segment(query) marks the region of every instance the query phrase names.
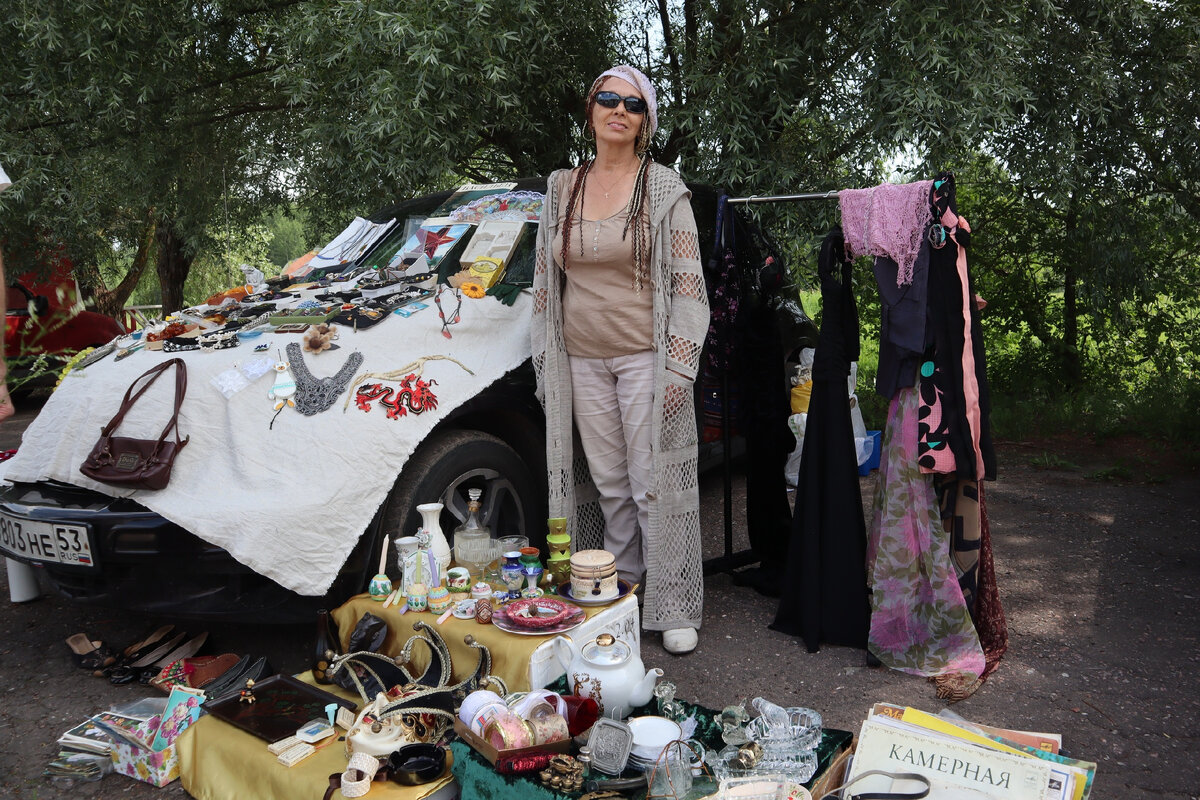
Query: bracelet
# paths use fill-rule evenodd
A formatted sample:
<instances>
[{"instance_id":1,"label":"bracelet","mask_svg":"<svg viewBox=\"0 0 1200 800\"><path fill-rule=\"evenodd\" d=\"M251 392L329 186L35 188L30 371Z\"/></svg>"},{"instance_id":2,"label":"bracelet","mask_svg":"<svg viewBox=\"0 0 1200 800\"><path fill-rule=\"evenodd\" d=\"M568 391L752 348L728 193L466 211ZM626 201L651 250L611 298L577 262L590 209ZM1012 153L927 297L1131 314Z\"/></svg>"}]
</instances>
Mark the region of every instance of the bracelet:
<instances>
[{"instance_id":1,"label":"bracelet","mask_svg":"<svg viewBox=\"0 0 1200 800\"><path fill-rule=\"evenodd\" d=\"M356 752L351 755L346 770L342 773L340 790L345 798L357 798L367 794L380 765L377 758L366 753Z\"/></svg>"}]
</instances>

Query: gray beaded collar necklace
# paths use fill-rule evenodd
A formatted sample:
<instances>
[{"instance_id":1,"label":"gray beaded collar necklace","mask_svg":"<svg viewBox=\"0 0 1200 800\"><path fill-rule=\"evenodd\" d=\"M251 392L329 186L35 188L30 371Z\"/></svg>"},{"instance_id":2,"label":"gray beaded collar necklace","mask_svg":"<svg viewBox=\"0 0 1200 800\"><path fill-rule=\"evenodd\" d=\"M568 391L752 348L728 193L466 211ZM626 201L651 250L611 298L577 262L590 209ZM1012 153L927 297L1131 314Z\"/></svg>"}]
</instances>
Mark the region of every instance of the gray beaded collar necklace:
<instances>
[{"instance_id":1,"label":"gray beaded collar necklace","mask_svg":"<svg viewBox=\"0 0 1200 800\"><path fill-rule=\"evenodd\" d=\"M318 379L313 376L304 362L301 346L293 341L286 346L286 351L297 389L294 398L296 410L308 417L324 411L331 407L350 381L354 373L365 359L359 351L352 352L346 362L337 373L329 377Z\"/></svg>"}]
</instances>

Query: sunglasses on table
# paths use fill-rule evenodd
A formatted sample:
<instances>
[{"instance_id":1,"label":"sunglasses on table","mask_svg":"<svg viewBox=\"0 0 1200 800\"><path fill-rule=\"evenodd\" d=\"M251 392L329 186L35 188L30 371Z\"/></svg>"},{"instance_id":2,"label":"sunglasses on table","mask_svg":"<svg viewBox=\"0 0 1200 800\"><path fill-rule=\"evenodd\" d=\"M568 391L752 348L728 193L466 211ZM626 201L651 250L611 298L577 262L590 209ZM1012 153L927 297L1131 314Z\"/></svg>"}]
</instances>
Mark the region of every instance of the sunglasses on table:
<instances>
[{"instance_id":1,"label":"sunglasses on table","mask_svg":"<svg viewBox=\"0 0 1200 800\"><path fill-rule=\"evenodd\" d=\"M606 108L616 108L618 104L624 101L625 110L629 113L638 114L645 114L648 108L647 103L644 99L634 96L622 97L615 92L609 91L601 91L596 93L595 98L596 103Z\"/></svg>"}]
</instances>

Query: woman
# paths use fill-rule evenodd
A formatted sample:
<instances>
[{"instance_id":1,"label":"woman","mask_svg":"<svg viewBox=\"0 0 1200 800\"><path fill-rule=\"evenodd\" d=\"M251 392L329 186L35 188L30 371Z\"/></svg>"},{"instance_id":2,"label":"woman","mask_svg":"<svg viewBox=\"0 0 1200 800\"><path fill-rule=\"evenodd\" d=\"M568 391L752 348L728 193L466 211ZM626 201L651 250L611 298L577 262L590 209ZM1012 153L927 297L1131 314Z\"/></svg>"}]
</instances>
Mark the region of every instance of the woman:
<instances>
[{"instance_id":1,"label":"woman","mask_svg":"<svg viewBox=\"0 0 1200 800\"><path fill-rule=\"evenodd\" d=\"M539 230L532 340L539 395L546 412L550 515L567 517L574 547L602 545L615 555L620 578L644 585L643 628L662 631L664 648L675 654L694 650L702 617L703 583L698 502L696 432L692 388L710 318L689 191L675 171L652 162L647 151L657 124L656 92L643 72L623 64L605 72L593 83L586 104L586 131L595 141L597 156L572 170L558 170L549 177ZM575 462L572 421L581 443L587 470Z\"/></svg>"}]
</instances>

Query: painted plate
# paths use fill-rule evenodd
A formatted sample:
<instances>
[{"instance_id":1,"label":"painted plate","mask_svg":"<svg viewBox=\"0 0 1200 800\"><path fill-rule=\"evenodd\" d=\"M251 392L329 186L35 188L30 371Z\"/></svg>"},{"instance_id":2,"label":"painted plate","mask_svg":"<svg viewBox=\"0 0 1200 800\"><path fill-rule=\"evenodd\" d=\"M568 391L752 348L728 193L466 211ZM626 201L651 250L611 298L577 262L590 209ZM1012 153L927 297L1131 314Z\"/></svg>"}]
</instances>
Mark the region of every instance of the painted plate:
<instances>
[{"instance_id":1,"label":"painted plate","mask_svg":"<svg viewBox=\"0 0 1200 800\"><path fill-rule=\"evenodd\" d=\"M625 597L633 590L633 586L626 580L618 579L618 596L602 600L593 600L589 598L577 598L573 596L570 582L563 583L556 587L556 592L559 597L581 606L604 606L615 602Z\"/></svg>"},{"instance_id":2,"label":"painted plate","mask_svg":"<svg viewBox=\"0 0 1200 800\"><path fill-rule=\"evenodd\" d=\"M586 620L587 616L585 609L575 605L569 616L558 624L544 628L532 628L519 626L513 623L507 613L506 607L497 607L493 613L492 622L497 628L511 633L540 636L559 634L573 629Z\"/></svg>"}]
</instances>

